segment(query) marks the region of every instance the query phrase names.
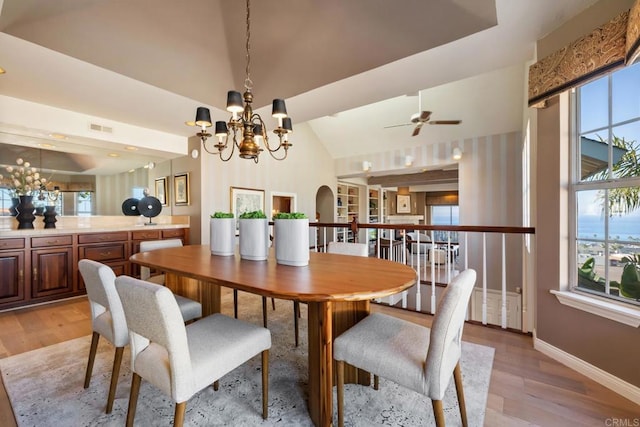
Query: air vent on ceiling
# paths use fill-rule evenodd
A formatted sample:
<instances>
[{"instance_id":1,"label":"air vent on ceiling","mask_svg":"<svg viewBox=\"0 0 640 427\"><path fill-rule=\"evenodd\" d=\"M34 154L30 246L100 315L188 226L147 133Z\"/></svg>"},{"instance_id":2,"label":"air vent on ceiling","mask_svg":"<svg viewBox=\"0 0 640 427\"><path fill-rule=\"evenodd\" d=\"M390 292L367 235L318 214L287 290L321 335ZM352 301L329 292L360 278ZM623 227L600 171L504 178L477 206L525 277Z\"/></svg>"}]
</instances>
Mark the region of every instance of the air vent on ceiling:
<instances>
[{"instance_id":1,"label":"air vent on ceiling","mask_svg":"<svg viewBox=\"0 0 640 427\"><path fill-rule=\"evenodd\" d=\"M114 132L112 128L107 126L103 126L98 124L91 123L90 125L90 129L96 131L110 133Z\"/></svg>"}]
</instances>

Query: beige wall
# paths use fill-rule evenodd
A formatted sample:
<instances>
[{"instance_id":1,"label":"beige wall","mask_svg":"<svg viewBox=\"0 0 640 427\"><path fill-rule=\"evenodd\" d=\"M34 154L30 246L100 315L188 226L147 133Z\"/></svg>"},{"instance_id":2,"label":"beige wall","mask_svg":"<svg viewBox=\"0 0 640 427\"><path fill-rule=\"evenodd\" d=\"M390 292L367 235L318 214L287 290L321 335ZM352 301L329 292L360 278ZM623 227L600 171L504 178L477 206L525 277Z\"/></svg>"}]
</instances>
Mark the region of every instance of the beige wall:
<instances>
[{"instance_id":1,"label":"beige wall","mask_svg":"<svg viewBox=\"0 0 640 427\"><path fill-rule=\"evenodd\" d=\"M222 162L217 156L206 153L202 153L201 198L202 243L209 243L209 215L216 211L228 211L230 207L230 186L241 187L265 190L265 211L271 212L271 192L280 192L295 193L297 197L297 211L304 212L311 218L315 218L316 210L316 193L321 186L326 185L335 192L337 183L333 160L307 124L294 124L294 132L290 140L293 145L286 160L276 161L266 152L261 153L258 165L252 161L239 158L236 151L233 158L227 162ZM274 142L278 139L270 133ZM269 131L273 130L268 122Z\"/></svg>"},{"instance_id":2,"label":"beige wall","mask_svg":"<svg viewBox=\"0 0 640 427\"><path fill-rule=\"evenodd\" d=\"M605 371L635 386L640 386L640 370L637 365L640 352L640 341L638 337L638 329L562 305L549 291L560 289L561 285L568 283L567 267L568 261L566 228L567 206L566 169L569 165L561 163L567 157L568 141L565 130L561 125L560 117L566 107L556 97L550 101L548 108L537 111L537 134L536 203L536 267L537 285L536 330L537 338ZM612 12L608 7L616 2L606 0L607 13ZM601 23L607 20L607 16L602 16ZM598 6L602 6L606 1L601 1ZM576 23L571 27L580 27Z\"/></svg>"}]
</instances>

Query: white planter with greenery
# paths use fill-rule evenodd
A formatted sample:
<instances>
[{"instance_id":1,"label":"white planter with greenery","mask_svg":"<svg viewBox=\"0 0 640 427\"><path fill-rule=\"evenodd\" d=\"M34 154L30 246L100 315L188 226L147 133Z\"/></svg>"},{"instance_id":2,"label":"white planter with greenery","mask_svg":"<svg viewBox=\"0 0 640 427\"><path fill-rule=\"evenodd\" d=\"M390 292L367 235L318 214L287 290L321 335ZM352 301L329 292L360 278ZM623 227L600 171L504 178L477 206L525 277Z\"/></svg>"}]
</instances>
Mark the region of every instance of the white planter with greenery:
<instances>
[{"instance_id":1,"label":"white planter with greenery","mask_svg":"<svg viewBox=\"0 0 640 427\"><path fill-rule=\"evenodd\" d=\"M235 254L236 239L235 232L235 219L232 213L215 212L211 217L210 222L210 240L211 254L219 256L231 256Z\"/></svg>"},{"instance_id":2,"label":"white planter with greenery","mask_svg":"<svg viewBox=\"0 0 640 427\"><path fill-rule=\"evenodd\" d=\"M239 248L241 259L256 261L266 260L268 258L269 242L269 227L268 220L262 211L243 213L238 219L239 225Z\"/></svg>"},{"instance_id":3,"label":"white planter with greenery","mask_svg":"<svg viewBox=\"0 0 640 427\"><path fill-rule=\"evenodd\" d=\"M309 264L309 219L305 214L299 213L279 213L274 218L274 241L277 263L292 266L305 266Z\"/></svg>"}]
</instances>

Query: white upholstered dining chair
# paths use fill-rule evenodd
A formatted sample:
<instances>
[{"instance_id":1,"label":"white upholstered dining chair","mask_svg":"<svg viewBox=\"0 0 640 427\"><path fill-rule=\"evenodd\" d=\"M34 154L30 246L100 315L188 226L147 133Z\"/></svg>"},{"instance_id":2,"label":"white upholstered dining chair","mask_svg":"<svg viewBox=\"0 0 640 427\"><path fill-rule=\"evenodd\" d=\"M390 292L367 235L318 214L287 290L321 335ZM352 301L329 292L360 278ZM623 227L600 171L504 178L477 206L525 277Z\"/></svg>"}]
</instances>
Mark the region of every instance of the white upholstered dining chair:
<instances>
[{"instance_id":1,"label":"white upholstered dining chair","mask_svg":"<svg viewBox=\"0 0 640 427\"><path fill-rule=\"evenodd\" d=\"M121 299L130 335L133 374L126 425L133 426L139 390L142 378L152 384L176 402L174 422L175 427L183 425L187 401L195 394L209 385L217 382L220 378L258 354L262 355L262 418L267 419L268 391L268 362L272 334L265 328L232 318L219 313L207 316L186 326L182 321L177 303L170 289L159 285L125 276L116 278L116 289Z\"/></svg>"},{"instance_id":2,"label":"white upholstered dining chair","mask_svg":"<svg viewBox=\"0 0 640 427\"><path fill-rule=\"evenodd\" d=\"M185 322L202 317L202 306L198 301L174 294L174 296L180 307ZM140 242L140 252L145 252L164 248L183 247L182 239L166 239L164 240L158 240L144 241ZM149 281L149 282L165 286L165 275L161 274L152 276L151 271L148 267L142 266L140 268L140 276L141 280Z\"/></svg>"},{"instance_id":3,"label":"white upholstered dining chair","mask_svg":"<svg viewBox=\"0 0 640 427\"><path fill-rule=\"evenodd\" d=\"M447 287L437 308L431 329L394 317L378 313L371 314L336 338L334 344L334 358L337 363L337 401L339 426L344 426L344 363L352 365L374 374L374 387L378 389L378 375L431 398L436 424L443 427L445 422L442 400L453 373L463 427L467 425L467 420L460 366L461 348L461 336L468 304L476 279L476 271L467 269L455 277Z\"/></svg>"},{"instance_id":4,"label":"white upholstered dining chair","mask_svg":"<svg viewBox=\"0 0 640 427\"><path fill-rule=\"evenodd\" d=\"M78 262L78 267L86 288L91 310L92 322L92 338L89 357L85 374L84 389L89 387L100 336L105 338L116 347L112 371L112 375L106 409L106 413L111 413L124 349L129 342L129 334L122 305L115 287L116 276L110 267L97 261L83 259ZM201 318L201 314L196 312L193 307L192 300L182 298L177 300L183 321L192 320L194 315ZM181 300L187 300L186 304L182 305Z\"/></svg>"}]
</instances>

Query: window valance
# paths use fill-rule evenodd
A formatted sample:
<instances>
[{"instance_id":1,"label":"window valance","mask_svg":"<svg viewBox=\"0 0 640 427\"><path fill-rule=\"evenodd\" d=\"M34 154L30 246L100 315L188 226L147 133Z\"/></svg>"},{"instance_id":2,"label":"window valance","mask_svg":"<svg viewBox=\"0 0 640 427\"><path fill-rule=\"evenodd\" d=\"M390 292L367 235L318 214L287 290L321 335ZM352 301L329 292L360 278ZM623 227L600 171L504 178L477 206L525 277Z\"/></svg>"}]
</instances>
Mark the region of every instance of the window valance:
<instances>
[{"instance_id":1,"label":"window valance","mask_svg":"<svg viewBox=\"0 0 640 427\"><path fill-rule=\"evenodd\" d=\"M586 35L530 66L529 73L528 101L529 106L538 107L543 106L545 100L614 69L624 66L627 43L627 34L631 10L619 15L609 22L603 25ZM637 40L638 27L638 20L633 25ZM638 9L638 0L632 9ZM638 43L630 42L637 47Z\"/></svg>"}]
</instances>

